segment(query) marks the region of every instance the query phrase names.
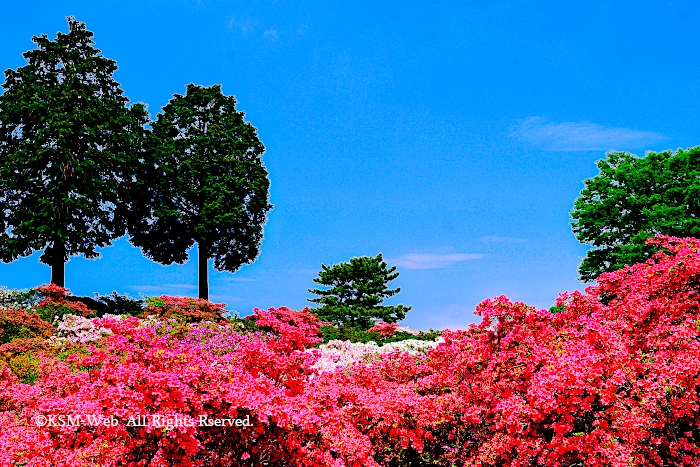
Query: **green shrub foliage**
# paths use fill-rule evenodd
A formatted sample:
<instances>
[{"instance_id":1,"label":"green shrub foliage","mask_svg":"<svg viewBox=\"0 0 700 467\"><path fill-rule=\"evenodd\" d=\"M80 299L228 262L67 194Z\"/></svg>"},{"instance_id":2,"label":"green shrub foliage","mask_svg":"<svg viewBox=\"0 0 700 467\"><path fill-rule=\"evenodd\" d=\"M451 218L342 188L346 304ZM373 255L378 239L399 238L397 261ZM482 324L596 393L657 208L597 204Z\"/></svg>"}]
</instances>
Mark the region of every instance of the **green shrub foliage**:
<instances>
[{"instance_id":1,"label":"green shrub foliage","mask_svg":"<svg viewBox=\"0 0 700 467\"><path fill-rule=\"evenodd\" d=\"M430 330L426 332L422 332L415 334L403 331L397 331L390 337L384 338L377 332L370 332L361 328L345 325L341 326L327 326L321 327L322 338L324 339L323 343L327 343L332 340L337 340L348 341L354 343L367 343L371 341L375 342L380 346L387 343L403 341L412 339L417 340L434 341L441 335L440 331Z\"/></svg>"},{"instance_id":2,"label":"green shrub foliage","mask_svg":"<svg viewBox=\"0 0 700 467\"><path fill-rule=\"evenodd\" d=\"M104 306L103 310L97 310L99 316L103 316L104 314L123 315L129 315L136 316L140 314L144 311L146 304L144 300L138 299L131 297L127 294L120 295L114 290L111 295L101 295L95 294L95 300Z\"/></svg>"}]
</instances>

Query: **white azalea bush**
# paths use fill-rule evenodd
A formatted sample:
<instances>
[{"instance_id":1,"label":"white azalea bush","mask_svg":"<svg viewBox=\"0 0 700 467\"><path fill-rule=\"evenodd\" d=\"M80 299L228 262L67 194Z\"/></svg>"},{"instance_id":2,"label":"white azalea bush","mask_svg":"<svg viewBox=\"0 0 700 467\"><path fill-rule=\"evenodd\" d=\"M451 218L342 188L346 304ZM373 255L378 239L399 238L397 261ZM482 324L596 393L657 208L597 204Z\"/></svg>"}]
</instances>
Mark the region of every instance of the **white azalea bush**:
<instances>
[{"instance_id":1,"label":"white azalea bush","mask_svg":"<svg viewBox=\"0 0 700 467\"><path fill-rule=\"evenodd\" d=\"M421 330L415 330L408 327L402 326L398 326L395 331L396 332L404 332L412 335L416 335L416 336L421 334Z\"/></svg>"},{"instance_id":2,"label":"white azalea bush","mask_svg":"<svg viewBox=\"0 0 700 467\"><path fill-rule=\"evenodd\" d=\"M78 344L85 344L94 342L107 335L113 334L108 328L95 325L94 318L88 318L77 315L67 314L55 322L56 328L56 335L51 338L58 342L68 342ZM126 318L121 315L104 314L103 318L119 320Z\"/></svg>"},{"instance_id":3,"label":"white azalea bush","mask_svg":"<svg viewBox=\"0 0 700 467\"><path fill-rule=\"evenodd\" d=\"M9 289L4 286L0 286L0 308L5 309L17 309L15 310L23 309L26 311L30 311L33 305L32 298L27 290Z\"/></svg>"},{"instance_id":4,"label":"white azalea bush","mask_svg":"<svg viewBox=\"0 0 700 467\"><path fill-rule=\"evenodd\" d=\"M352 343L348 341L332 340L314 349L309 349L310 352L319 352L320 356L314 366L320 373L329 372L357 363L371 364L376 359L381 357L381 355L396 352L405 353L411 355L419 355L424 354L430 349L436 347L445 340L440 336L436 341L429 341L412 339L389 343L379 346L376 342L360 343Z\"/></svg>"}]
</instances>

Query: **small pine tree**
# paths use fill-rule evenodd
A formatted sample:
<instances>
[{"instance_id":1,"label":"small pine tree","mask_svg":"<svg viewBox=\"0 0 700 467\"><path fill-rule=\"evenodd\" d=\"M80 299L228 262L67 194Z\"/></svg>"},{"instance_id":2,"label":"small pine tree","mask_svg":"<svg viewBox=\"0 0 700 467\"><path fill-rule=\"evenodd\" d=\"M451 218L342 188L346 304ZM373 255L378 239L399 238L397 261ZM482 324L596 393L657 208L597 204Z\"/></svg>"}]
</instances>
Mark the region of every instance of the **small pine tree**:
<instances>
[{"instance_id":1,"label":"small pine tree","mask_svg":"<svg viewBox=\"0 0 700 467\"><path fill-rule=\"evenodd\" d=\"M400 291L400 287L393 290L388 289L388 283L399 276L395 266L388 268L380 253L375 257L356 257L347 262L340 263L330 267L322 264L322 270L313 281L318 284L330 288L325 290L317 289L307 290L319 297L307 300L313 303L321 304L323 306L312 310L321 319L335 324L356 327L367 330L379 321L391 323L404 319L411 307L402 305L388 306L381 305L384 299L395 295Z\"/></svg>"}]
</instances>

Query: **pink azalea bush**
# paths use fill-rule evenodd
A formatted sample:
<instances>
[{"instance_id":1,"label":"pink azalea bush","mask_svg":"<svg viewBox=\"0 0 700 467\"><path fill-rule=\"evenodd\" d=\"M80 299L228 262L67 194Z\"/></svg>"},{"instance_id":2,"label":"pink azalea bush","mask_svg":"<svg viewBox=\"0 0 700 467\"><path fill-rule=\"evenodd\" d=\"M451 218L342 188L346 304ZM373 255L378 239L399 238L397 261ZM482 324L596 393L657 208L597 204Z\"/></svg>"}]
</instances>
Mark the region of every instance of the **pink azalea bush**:
<instances>
[{"instance_id":1,"label":"pink azalea bush","mask_svg":"<svg viewBox=\"0 0 700 467\"><path fill-rule=\"evenodd\" d=\"M647 262L602 275L594 287L558 297L556 314L501 297L486 300L476 308L483 321L464 331L444 331L443 341L416 353L398 350L375 354L365 362L319 371L318 363L325 356L319 335L322 324L308 309L296 311L285 308L254 311L248 327L223 320L200 319L191 302L172 300L164 317L195 313L187 325L144 326L144 318L102 318L94 322L112 333L70 354L37 353L37 373L31 383L21 381L8 365L1 366L0 376L0 466L373 466L695 466L700 460L700 240L658 236L650 241L664 248ZM184 420L228 417L249 420L247 426L133 426L126 421L139 415L151 420L158 416ZM101 417L112 422L96 425L37 426L36 418L62 415Z\"/></svg>"}]
</instances>

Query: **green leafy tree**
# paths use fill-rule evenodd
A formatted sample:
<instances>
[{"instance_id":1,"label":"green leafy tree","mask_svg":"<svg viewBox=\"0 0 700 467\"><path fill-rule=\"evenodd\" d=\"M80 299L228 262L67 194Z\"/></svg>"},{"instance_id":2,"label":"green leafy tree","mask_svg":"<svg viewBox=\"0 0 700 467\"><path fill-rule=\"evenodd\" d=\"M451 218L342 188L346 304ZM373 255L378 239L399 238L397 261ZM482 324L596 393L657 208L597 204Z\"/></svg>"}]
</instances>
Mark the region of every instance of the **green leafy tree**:
<instances>
[{"instance_id":1,"label":"green leafy tree","mask_svg":"<svg viewBox=\"0 0 700 467\"><path fill-rule=\"evenodd\" d=\"M388 268L380 253L375 257L356 257L347 262L340 263L331 267L322 264L322 269L313 281L329 289L311 289L307 290L319 297L307 300L322 306L313 310L320 319L342 326L348 326L368 330L377 320L391 323L404 319L411 307L402 305L386 306L381 305L384 299L395 295L400 292L400 287L393 290L388 289L388 283L399 276L395 266Z\"/></svg>"},{"instance_id":2,"label":"green leafy tree","mask_svg":"<svg viewBox=\"0 0 700 467\"><path fill-rule=\"evenodd\" d=\"M220 85L205 87L189 84L184 95L175 94L153 123L148 154L152 170L139 186L138 191L149 208L147 216L138 211L130 220L130 241L142 250L145 256L161 264L184 263L188 258L188 249L198 243L199 298L208 299L208 259L213 258L216 270L234 272L242 265L253 262L259 254L267 214L273 207L269 202L269 177L261 159L265 149L258 137L256 128L244 120L244 112L235 110L235 97L223 95Z\"/></svg>"},{"instance_id":3,"label":"green leafy tree","mask_svg":"<svg viewBox=\"0 0 700 467\"><path fill-rule=\"evenodd\" d=\"M95 248L111 245L111 241L125 235L126 223L124 213L130 210L132 202L128 196L141 163L141 151L148 115L144 105L136 103L126 108L127 99L112 75L117 69L116 62L101 55L101 51L93 47L92 32L72 17L68 17L69 34L59 33L54 41L45 36L31 38L38 47L23 54L28 63L16 70L6 69L0 106L0 260L10 262L44 249L40 262L51 266L51 281L60 286L65 286L65 263L70 256L83 254L86 258L100 257Z\"/></svg>"},{"instance_id":4,"label":"green leafy tree","mask_svg":"<svg viewBox=\"0 0 700 467\"><path fill-rule=\"evenodd\" d=\"M644 262L657 250L645 244L646 239L656 234L700 238L700 146L685 150L652 152L641 158L626 152L608 152L606 159L597 162L600 172L597 176L584 181L585 187L576 201L571 215L573 231L579 241L592 246L579 268L580 278L585 281L593 281L604 272L620 269L626 265Z\"/></svg>"}]
</instances>

